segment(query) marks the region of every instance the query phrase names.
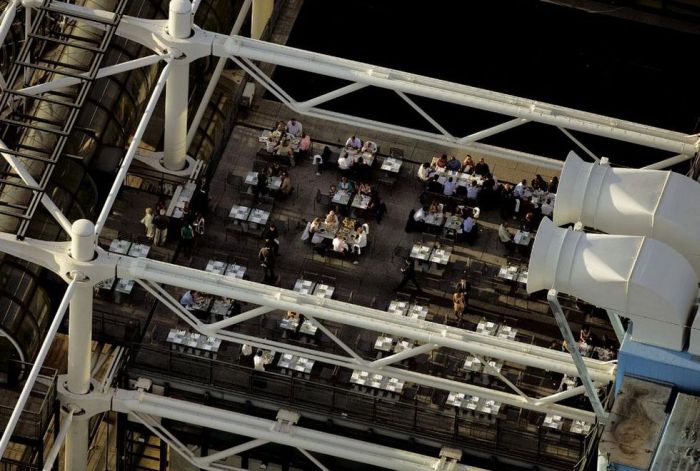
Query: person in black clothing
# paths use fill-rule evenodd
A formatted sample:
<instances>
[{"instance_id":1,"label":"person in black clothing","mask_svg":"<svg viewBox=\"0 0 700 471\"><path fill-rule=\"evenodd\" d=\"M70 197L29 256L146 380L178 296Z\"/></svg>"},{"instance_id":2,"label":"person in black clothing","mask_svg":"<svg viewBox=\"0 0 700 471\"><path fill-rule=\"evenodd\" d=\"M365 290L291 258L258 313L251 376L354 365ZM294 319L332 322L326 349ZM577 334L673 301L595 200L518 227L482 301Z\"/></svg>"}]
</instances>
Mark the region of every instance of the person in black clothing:
<instances>
[{"instance_id":1,"label":"person in black clothing","mask_svg":"<svg viewBox=\"0 0 700 471\"><path fill-rule=\"evenodd\" d=\"M253 188L253 192L256 197L261 194L264 195L268 192L267 183L268 185L267 172L263 171L258 172L258 177L256 186Z\"/></svg>"},{"instance_id":2,"label":"person in black clothing","mask_svg":"<svg viewBox=\"0 0 700 471\"><path fill-rule=\"evenodd\" d=\"M439 175L435 174L429 182L427 186L427 191L429 192L442 194L444 191L444 186L438 181L439 177Z\"/></svg>"},{"instance_id":3,"label":"person in black clothing","mask_svg":"<svg viewBox=\"0 0 700 471\"><path fill-rule=\"evenodd\" d=\"M263 238L268 246L273 250L275 257L277 257L279 253L279 234L277 228L273 222L268 223L263 232Z\"/></svg>"},{"instance_id":4,"label":"person in black clothing","mask_svg":"<svg viewBox=\"0 0 700 471\"><path fill-rule=\"evenodd\" d=\"M261 266L264 270L264 283L274 282L278 279L274 271L275 265L275 259L273 249L265 245L259 252L259 259Z\"/></svg>"},{"instance_id":5,"label":"person in black clothing","mask_svg":"<svg viewBox=\"0 0 700 471\"><path fill-rule=\"evenodd\" d=\"M490 173L490 170L488 164L486 164L484 158L479 159L481 160L475 165L474 175L479 175L484 177Z\"/></svg>"},{"instance_id":6,"label":"person in black clothing","mask_svg":"<svg viewBox=\"0 0 700 471\"><path fill-rule=\"evenodd\" d=\"M422 293L422 289L418 284L415 275L415 269L414 260L409 257L405 257L401 269L403 276L402 280L395 290L401 289L410 281L415 285L418 291Z\"/></svg>"},{"instance_id":7,"label":"person in black clothing","mask_svg":"<svg viewBox=\"0 0 700 471\"><path fill-rule=\"evenodd\" d=\"M209 211L209 202L210 198L209 193L209 185L207 179L203 177L198 184L195 192L192 198L192 203L191 205L194 213L200 213L204 215L207 215Z\"/></svg>"},{"instance_id":8,"label":"person in black clothing","mask_svg":"<svg viewBox=\"0 0 700 471\"><path fill-rule=\"evenodd\" d=\"M154 218L153 223L155 227L154 244L156 246L160 246L165 244L167 240L167 236L169 224L169 218L166 214L166 209L160 209L159 214Z\"/></svg>"},{"instance_id":9,"label":"person in black clothing","mask_svg":"<svg viewBox=\"0 0 700 471\"><path fill-rule=\"evenodd\" d=\"M183 255L189 259L193 258L192 257L192 249L194 241L194 231L192 225L189 221L184 221L180 231L181 245L183 251Z\"/></svg>"}]
</instances>

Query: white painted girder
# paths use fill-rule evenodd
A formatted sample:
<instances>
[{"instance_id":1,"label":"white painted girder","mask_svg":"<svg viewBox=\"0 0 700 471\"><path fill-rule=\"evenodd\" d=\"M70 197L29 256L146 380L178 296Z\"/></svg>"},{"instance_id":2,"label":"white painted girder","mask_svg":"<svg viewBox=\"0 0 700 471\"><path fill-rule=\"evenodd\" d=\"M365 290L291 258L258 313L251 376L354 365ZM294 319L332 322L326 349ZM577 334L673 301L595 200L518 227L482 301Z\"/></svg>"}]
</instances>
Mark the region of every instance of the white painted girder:
<instances>
[{"instance_id":1,"label":"white painted girder","mask_svg":"<svg viewBox=\"0 0 700 471\"><path fill-rule=\"evenodd\" d=\"M316 318L399 336L404 336L422 342L491 357L575 376L578 371L567 353L501 338L486 336L453 327L393 315L387 312L343 302L302 294L289 290L219 275L148 259L136 259L125 257L120 259L117 268L118 276L130 279L141 279L236 299L244 302L272 307L276 309L304 313ZM605 384L614 379L616 367L614 363L585 358L585 362L593 380Z\"/></svg>"},{"instance_id":2,"label":"white painted girder","mask_svg":"<svg viewBox=\"0 0 700 471\"><path fill-rule=\"evenodd\" d=\"M550 125L564 129L583 132L690 156L697 152L700 141L697 135L691 135L555 105L378 66L237 36L231 37L194 28L194 34L186 39L171 38L165 33L163 20L147 20L124 15L116 34L141 44L159 53L168 52L179 56L183 54L191 61L209 55L259 61L284 66L341 79L354 83L384 88L411 95L415 95ZM52 2L52 9L79 12L82 16L109 19L114 13L58 2ZM403 132L416 132L413 138L460 147L458 139L439 134L421 133L403 128ZM293 109L312 116L312 109L304 109L303 105ZM556 160L539 157L551 167L556 164ZM39 4L39 0L26 0L27 5ZM324 110L315 109L315 114L323 114ZM358 120L365 128L369 123ZM290 103L297 103L290 97ZM390 128L381 125L382 130Z\"/></svg>"},{"instance_id":3,"label":"white painted girder","mask_svg":"<svg viewBox=\"0 0 700 471\"><path fill-rule=\"evenodd\" d=\"M440 459L340 436L330 434L292 425L286 431L277 426L278 422L225 410L156 395L140 391L116 390L112 400L112 410L124 413L134 412L151 415L231 433L290 446L371 465L401 471L416 471L439 470ZM459 464L454 469L458 471L477 471L477 468Z\"/></svg>"}]
</instances>

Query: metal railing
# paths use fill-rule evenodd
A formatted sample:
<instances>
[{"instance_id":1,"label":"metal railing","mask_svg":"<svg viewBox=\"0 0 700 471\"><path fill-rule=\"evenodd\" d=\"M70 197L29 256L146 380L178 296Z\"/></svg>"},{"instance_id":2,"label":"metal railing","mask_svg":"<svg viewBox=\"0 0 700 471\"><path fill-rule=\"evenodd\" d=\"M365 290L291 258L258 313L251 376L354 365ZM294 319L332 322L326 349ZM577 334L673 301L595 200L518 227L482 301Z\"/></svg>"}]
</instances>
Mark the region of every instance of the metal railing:
<instances>
[{"instance_id":1,"label":"metal railing","mask_svg":"<svg viewBox=\"0 0 700 471\"><path fill-rule=\"evenodd\" d=\"M387 397L351 390L341 377L346 370L336 368L334 374L315 380L270 372L257 372L250 368L228 362L208 359L151 345L137 345L126 371L131 376L161 376L175 389L177 380L202 387L202 391L213 390L310 412L374 427L378 427L458 447L473 446L499 454L535 462L545 462L561 470L573 470L585 451L588 440L594 436L595 427L586 435L540 427L537 421L523 414L501 414L497 417L447 407L434 400L435 396L445 397L447 393L429 388L412 388L407 385L402 397Z\"/></svg>"},{"instance_id":2,"label":"metal railing","mask_svg":"<svg viewBox=\"0 0 700 471\"><path fill-rule=\"evenodd\" d=\"M57 372L53 368L43 367L37 379L28 402L21 415L13 436L28 440L43 440L46 431L52 419L56 402L56 390ZM0 399L4 396L12 398L8 401L0 401L0 430L4 430L13 411L17 397L20 391L19 387L7 385L0 387ZM11 370L18 372L31 369L32 365L12 360L9 362Z\"/></svg>"}]
</instances>

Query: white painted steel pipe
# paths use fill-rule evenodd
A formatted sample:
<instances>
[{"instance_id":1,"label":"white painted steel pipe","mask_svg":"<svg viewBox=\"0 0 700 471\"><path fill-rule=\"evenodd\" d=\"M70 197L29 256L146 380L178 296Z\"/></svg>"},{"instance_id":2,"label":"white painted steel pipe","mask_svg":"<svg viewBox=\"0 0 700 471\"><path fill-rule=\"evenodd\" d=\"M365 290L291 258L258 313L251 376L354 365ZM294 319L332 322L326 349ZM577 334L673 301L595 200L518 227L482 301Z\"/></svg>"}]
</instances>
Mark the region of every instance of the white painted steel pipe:
<instances>
[{"instance_id":1,"label":"white painted steel pipe","mask_svg":"<svg viewBox=\"0 0 700 471\"><path fill-rule=\"evenodd\" d=\"M92 260L94 256L95 242L95 226L91 221L84 219L75 221L72 225L71 236L71 257L78 261L84 262Z\"/></svg>"},{"instance_id":2,"label":"white painted steel pipe","mask_svg":"<svg viewBox=\"0 0 700 471\"><path fill-rule=\"evenodd\" d=\"M71 425L66 438L64 466L64 470L87 470L88 459L89 455L89 420L76 420Z\"/></svg>"},{"instance_id":3,"label":"white painted steel pipe","mask_svg":"<svg viewBox=\"0 0 700 471\"><path fill-rule=\"evenodd\" d=\"M52 322L46 334L41 347L38 353L31 370L26 380L13 411L0 439L0 458L3 456L19 419L33 388L44 361L50 349L51 345L72 297L77 283L74 281L69 284L66 290Z\"/></svg>"},{"instance_id":4,"label":"white painted steel pipe","mask_svg":"<svg viewBox=\"0 0 700 471\"><path fill-rule=\"evenodd\" d=\"M408 337L423 343L429 343L522 364L576 376L577 371L568 354L550 349L479 334L429 322L397 317L386 312L333 300L322 299L314 296L300 294L290 290L276 289L269 286L168 264L148 259L120 259L118 266L119 276L135 279L142 279L233 298L246 302L270 306L277 309L306 313L314 317L385 333ZM615 366L587 358L586 365L595 381L607 383L615 377Z\"/></svg>"},{"instance_id":5,"label":"white painted steel pipe","mask_svg":"<svg viewBox=\"0 0 700 471\"><path fill-rule=\"evenodd\" d=\"M260 439L255 439L250 441L249 441L225 450L219 451L209 455L200 457L194 460L199 464L208 465L216 461L235 455L239 454L269 443L269 441Z\"/></svg>"},{"instance_id":6,"label":"white painted steel pipe","mask_svg":"<svg viewBox=\"0 0 700 471\"><path fill-rule=\"evenodd\" d=\"M584 225L612 234L621 234L646 236L666 243L678 251L691 263L698 277L700 276L700 184L692 179L674 172L653 170L616 168L585 162L574 153L570 152L563 167L553 214L554 224L559 225L581 221Z\"/></svg>"},{"instance_id":7,"label":"white painted steel pipe","mask_svg":"<svg viewBox=\"0 0 700 471\"><path fill-rule=\"evenodd\" d=\"M165 103L164 136L164 153L163 164L165 168L176 171L183 170L187 163L186 157L187 147L187 124L189 89L189 61L185 56L173 60L171 73L167 80ZM188 38L192 30L192 7L189 0L171 0L169 6L168 32L170 36L180 39Z\"/></svg>"},{"instance_id":8,"label":"white painted steel pipe","mask_svg":"<svg viewBox=\"0 0 700 471\"><path fill-rule=\"evenodd\" d=\"M44 462L43 471L51 471L54 463L62 447L68 431L72 423L74 414L77 410L73 407L66 415L61 423L61 429L52 446L47 457Z\"/></svg>"},{"instance_id":9,"label":"white painted steel pipe","mask_svg":"<svg viewBox=\"0 0 700 471\"><path fill-rule=\"evenodd\" d=\"M169 3L168 30L168 34L172 37L182 39L187 38L191 35L192 29L192 5L189 0L171 0Z\"/></svg>"},{"instance_id":10,"label":"white painted steel pipe","mask_svg":"<svg viewBox=\"0 0 700 471\"><path fill-rule=\"evenodd\" d=\"M691 154L697 152L692 136L617 119L467 86L359 62L342 59L326 55L236 36L225 45L215 44L214 55L232 55L357 82L466 106L542 123L669 151L681 154Z\"/></svg>"},{"instance_id":11,"label":"white painted steel pipe","mask_svg":"<svg viewBox=\"0 0 700 471\"><path fill-rule=\"evenodd\" d=\"M697 152L696 154L690 154L686 155L682 154L648 165L641 168L651 170L661 170L672 166L692 159L697 156Z\"/></svg>"},{"instance_id":12,"label":"white painted steel pipe","mask_svg":"<svg viewBox=\"0 0 700 471\"><path fill-rule=\"evenodd\" d=\"M167 60L171 57L167 55L155 54L113 65L101 68L97 74L97 78L101 78L140 68L149 66L157 63L163 60ZM59 78L48 82L17 90L23 94L38 95L80 83L81 79L70 77ZM85 72L83 76L88 77L89 73Z\"/></svg>"},{"instance_id":13,"label":"white painted steel pipe","mask_svg":"<svg viewBox=\"0 0 700 471\"><path fill-rule=\"evenodd\" d=\"M0 152L4 158L26 185L32 186L38 188L39 185L31 174L20 160L14 155L2 152L2 150L10 150L0 138ZM43 193L41 200L42 204L50 215L58 222L61 227L67 234L71 234L72 226L69 220L52 200L47 193Z\"/></svg>"},{"instance_id":14,"label":"white painted steel pipe","mask_svg":"<svg viewBox=\"0 0 700 471\"><path fill-rule=\"evenodd\" d=\"M165 66L157 82L137 128L108 195L95 225L95 230L96 234L100 233L109 216L113 205L117 197L132 161L137 152L146 129L157 104L162 91L170 74L172 62L171 60Z\"/></svg>"},{"instance_id":15,"label":"white painted steel pipe","mask_svg":"<svg viewBox=\"0 0 700 471\"><path fill-rule=\"evenodd\" d=\"M75 293L70 302L68 348L67 389L76 394L86 394L90 388L92 318L93 288L89 283L77 283Z\"/></svg>"},{"instance_id":16,"label":"white painted steel pipe","mask_svg":"<svg viewBox=\"0 0 700 471\"><path fill-rule=\"evenodd\" d=\"M505 122L471 134L459 139L457 143L465 144L481 140L486 138L514 128L530 122L528 119L520 118L515 118Z\"/></svg>"},{"instance_id":17,"label":"white painted steel pipe","mask_svg":"<svg viewBox=\"0 0 700 471\"><path fill-rule=\"evenodd\" d=\"M165 104L164 131L164 148L163 165L166 169L176 171L183 170L187 164L186 155L188 99L189 95L189 63L184 59L173 59L172 64L172 71L167 81Z\"/></svg>"},{"instance_id":18,"label":"white painted steel pipe","mask_svg":"<svg viewBox=\"0 0 700 471\"><path fill-rule=\"evenodd\" d=\"M9 33L10 29L15 18L17 8L20 3L20 0L12 0L5 8L1 17L0 18L0 45L4 43L8 33Z\"/></svg>"},{"instance_id":19,"label":"white painted steel pipe","mask_svg":"<svg viewBox=\"0 0 700 471\"><path fill-rule=\"evenodd\" d=\"M82 273L73 273L77 280L74 294L70 302L68 343L67 382L66 387L71 393L83 395L90 391L92 347L92 324L93 290L92 284L81 282ZM75 421L69 429L65 449L65 469L76 470L87 469L89 441L89 421L85 420ZM71 256L77 262L88 262L93 259L95 246L95 228L92 222L87 220L78 220L73 225L71 244Z\"/></svg>"},{"instance_id":20,"label":"white painted steel pipe","mask_svg":"<svg viewBox=\"0 0 700 471\"><path fill-rule=\"evenodd\" d=\"M296 347L291 345L250 336L226 332L213 335L217 338L240 344L247 344L257 348L267 349L299 356L330 365L335 365L353 370L357 369L396 378L404 382L467 395L471 395L509 405L539 412L560 415L565 418L593 422L596 417L592 412L558 404L551 404L547 402L541 402L536 397L529 400L519 393L515 394L491 389L467 383L415 372L390 366L376 367L370 364L357 364L350 358L321 352L303 347Z\"/></svg>"},{"instance_id":21,"label":"white painted steel pipe","mask_svg":"<svg viewBox=\"0 0 700 471\"><path fill-rule=\"evenodd\" d=\"M691 312L697 293L698 278L687 260L669 245L646 237L592 234L557 228L548 218L544 218L538 229L529 263L527 287L528 293L552 288L584 300L606 309L611 309L633 320L632 338L637 341L679 351L683 349L688 334Z\"/></svg>"},{"instance_id":22,"label":"white painted steel pipe","mask_svg":"<svg viewBox=\"0 0 700 471\"><path fill-rule=\"evenodd\" d=\"M120 390L115 393L112 405L115 411L125 413L133 411L240 435L282 444L372 465L402 471L424 471L428 469L435 469L439 459L410 452L308 429L293 425L289 432L277 431L277 422L234 412L137 391L128 391ZM467 471L467 466L458 465L456 469Z\"/></svg>"},{"instance_id":23,"label":"white painted steel pipe","mask_svg":"<svg viewBox=\"0 0 700 471\"><path fill-rule=\"evenodd\" d=\"M196 134L196 132L218 83L228 58L223 56L219 59L210 79L207 87L187 133L186 148L188 150ZM250 10L252 0L244 0L236 20L230 34L231 36L239 34L241 28ZM193 8L194 11L194 3Z\"/></svg>"},{"instance_id":24,"label":"white painted steel pipe","mask_svg":"<svg viewBox=\"0 0 700 471\"><path fill-rule=\"evenodd\" d=\"M353 83L327 93L315 97L303 102L297 103L296 106L303 109L307 109L335 99L366 87L367 87L367 84Z\"/></svg>"}]
</instances>

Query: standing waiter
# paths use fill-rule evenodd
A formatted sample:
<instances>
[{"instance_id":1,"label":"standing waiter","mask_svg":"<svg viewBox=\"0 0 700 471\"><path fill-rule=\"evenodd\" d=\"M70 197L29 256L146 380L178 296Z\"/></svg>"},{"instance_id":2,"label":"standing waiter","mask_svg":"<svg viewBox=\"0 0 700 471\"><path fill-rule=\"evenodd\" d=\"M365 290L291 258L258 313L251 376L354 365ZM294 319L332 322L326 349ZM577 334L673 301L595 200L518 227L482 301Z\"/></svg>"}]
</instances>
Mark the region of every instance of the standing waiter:
<instances>
[{"instance_id":1,"label":"standing waiter","mask_svg":"<svg viewBox=\"0 0 700 471\"><path fill-rule=\"evenodd\" d=\"M421 293L423 292L416 279L415 275L415 271L414 260L409 257L405 257L402 264L401 271L403 275L402 280L396 289L397 290L401 289L405 286L408 281L411 281L415 285L417 290Z\"/></svg>"}]
</instances>

